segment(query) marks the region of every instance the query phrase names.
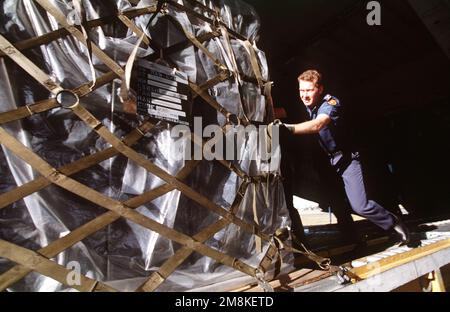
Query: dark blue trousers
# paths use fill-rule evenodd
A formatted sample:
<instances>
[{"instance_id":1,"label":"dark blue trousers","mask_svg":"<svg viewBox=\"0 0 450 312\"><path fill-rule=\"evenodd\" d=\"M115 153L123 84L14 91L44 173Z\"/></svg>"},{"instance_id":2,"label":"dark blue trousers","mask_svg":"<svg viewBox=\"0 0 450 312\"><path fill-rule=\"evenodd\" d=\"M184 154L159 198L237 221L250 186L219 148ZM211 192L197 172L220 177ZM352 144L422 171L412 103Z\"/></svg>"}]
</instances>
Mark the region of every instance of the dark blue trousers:
<instances>
[{"instance_id":1,"label":"dark blue trousers","mask_svg":"<svg viewBox=\"0 0 450 312\"><path fill-rule=\"evenodd\" d=\"M343 180L347 197L353 210L359 215L369 220L383 229L388 230L394 227L397 218L390 212L375 201L368 198L365 185L362 167L361 165L359 153L355 152L349 153L338 153L331 157L331 164Z\"/></svg>"}]
</instances>

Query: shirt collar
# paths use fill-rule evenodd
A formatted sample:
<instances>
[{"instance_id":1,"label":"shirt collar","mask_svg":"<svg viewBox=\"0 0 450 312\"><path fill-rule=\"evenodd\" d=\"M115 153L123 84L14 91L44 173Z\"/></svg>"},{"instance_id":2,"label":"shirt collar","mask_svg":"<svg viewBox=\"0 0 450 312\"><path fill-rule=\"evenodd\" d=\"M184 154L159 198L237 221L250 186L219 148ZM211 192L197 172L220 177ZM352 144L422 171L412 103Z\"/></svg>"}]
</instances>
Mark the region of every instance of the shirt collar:
<instances>
[{"instance_id":1,"label":"shirt collar","mask_svg":"<svg viewBox=\"0 0 450 312\"><path fill-rule=\"evenodd\" d=\"M311 117L312 115L312 114L316 112L321 105L322 104L317 103L319 104L314 105L314 107L313 108L307 107L307 110Z\"/></svg>"},{"instance_id":2,"label":"shirt collar","mask_svg":"<svg viewBox=\"0 0 450 312\"><path fill-rule=\"evenodd\" d=\"M317 111L322 104L330 99L331 99L331 95L327 94L322 98L322 100L315 105L314 106L312 109L308 107L306 107L307 109L307 111L309 114L311 118L313 114L317 112Z\"/></svg>"}]
</instances>

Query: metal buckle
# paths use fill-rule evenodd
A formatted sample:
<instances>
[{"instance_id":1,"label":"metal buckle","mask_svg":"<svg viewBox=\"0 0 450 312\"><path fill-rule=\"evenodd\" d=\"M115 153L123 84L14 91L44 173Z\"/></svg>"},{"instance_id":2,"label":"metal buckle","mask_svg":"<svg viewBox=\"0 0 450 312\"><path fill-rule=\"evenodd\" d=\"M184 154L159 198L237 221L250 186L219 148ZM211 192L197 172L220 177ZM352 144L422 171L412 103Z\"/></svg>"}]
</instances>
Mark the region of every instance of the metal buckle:
<instances>
[{"instance_id":1,"label":"metal buckle","mask_svg":"<svg viewBox=\"0 0 450 312\"><path fill-rule=\"evenodd\" d=\"M65 89L57 93L56 98L57 103L62 107L68 109L74 109L79 103L79 98L77 94L70 90Z\"/></svg>"}]
</instances>

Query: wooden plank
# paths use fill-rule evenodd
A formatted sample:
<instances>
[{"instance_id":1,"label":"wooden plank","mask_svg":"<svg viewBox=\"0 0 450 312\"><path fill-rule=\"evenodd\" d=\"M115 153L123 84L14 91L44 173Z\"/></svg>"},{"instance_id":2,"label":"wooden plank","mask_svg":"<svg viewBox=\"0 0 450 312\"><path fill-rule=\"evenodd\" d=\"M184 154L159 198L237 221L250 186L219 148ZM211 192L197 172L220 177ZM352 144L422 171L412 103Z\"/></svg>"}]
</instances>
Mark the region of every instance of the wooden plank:
<instances>
[{"instance_id":1,"label":"wooden plank","mask_svg":"<svg viewBox=\"0 0 450 312\"><path fill-rule=\"evenodd\" d=\"M404 264L389 270L371 276L361 281L354 284L339 285L333 276L304 286L296 287L293 291L300 292L322 292L326 291L351 292L383 292L392 291L396 289L402 289L403 286L416 280L428 272L434 271L447 264L450 260L450 249L444 249L432 254Z\"/></svg>"},{"instance_id":2,"label":"wooden plank","mask_svg":"<svg viewBox=\"0 0 450 312\"><path fill-rule=\"evenodd\" d=\"M378 274L401 265L432 254L444 249L450 248L450 239L446 239L424 247L419 247L403 253L385 258L370 264L355 268L354 267L351 271L363 280L375 274Z\"/></svg>"}]
</instances>

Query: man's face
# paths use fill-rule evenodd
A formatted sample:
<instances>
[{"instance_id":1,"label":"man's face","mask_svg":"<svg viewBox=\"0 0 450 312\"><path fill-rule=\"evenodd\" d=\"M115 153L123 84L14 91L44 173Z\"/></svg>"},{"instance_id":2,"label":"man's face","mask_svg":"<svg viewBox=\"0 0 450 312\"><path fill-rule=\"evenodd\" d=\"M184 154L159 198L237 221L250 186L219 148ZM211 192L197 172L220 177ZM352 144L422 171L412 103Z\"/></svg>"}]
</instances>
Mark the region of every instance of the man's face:
<instances>
[{"instance_id":1,"label":"man's face","mask_svg":"<svg viewBox=\"0 0 450 312\"><path fill-rule=\"evenodd\" d=\"M300 98L307 107L312 107L318 103L320 101L323 88L322 86L317 87L314 82L300 80L299 83Z\"/></svg>"}]
</instances>

